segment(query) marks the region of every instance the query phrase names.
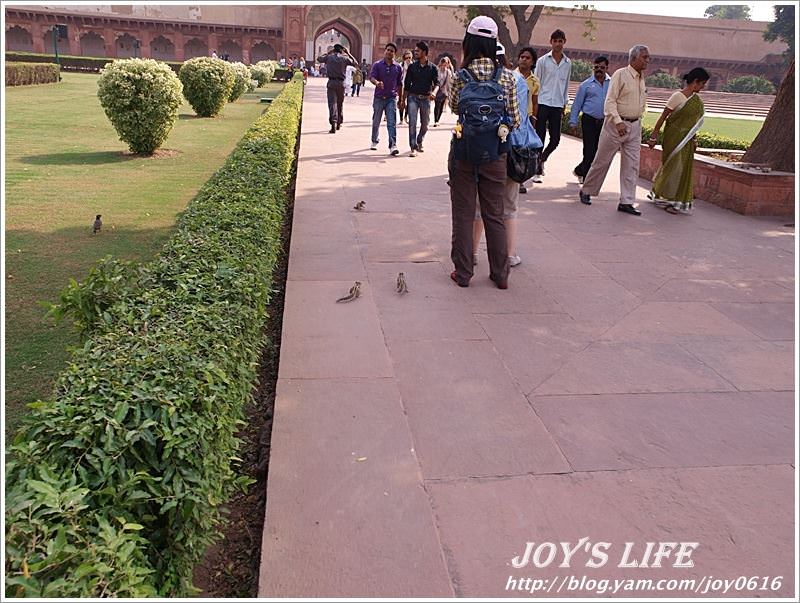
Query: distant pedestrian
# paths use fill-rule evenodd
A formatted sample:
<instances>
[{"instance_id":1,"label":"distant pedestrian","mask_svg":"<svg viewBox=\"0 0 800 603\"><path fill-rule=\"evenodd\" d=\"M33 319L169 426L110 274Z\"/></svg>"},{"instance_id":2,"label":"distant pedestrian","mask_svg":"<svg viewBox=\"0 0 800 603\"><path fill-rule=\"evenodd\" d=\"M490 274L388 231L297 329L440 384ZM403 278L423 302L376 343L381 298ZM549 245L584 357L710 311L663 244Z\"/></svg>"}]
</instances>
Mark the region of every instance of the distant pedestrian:
<instances>
[{"instance_id":1,"label":"distant pedestrian","mask_svg":"<svg viewBox=\"0 0 800 603\"><path fill-rule=\"evenodd\" d=\"M532 47L528 46L521 49L518 55L518 65L516 70L525 80L528 90L528 119L532 127L535 127L538 111L538 96L540 89L540 82L533 72L537 59L537 53ZM519 193L523 194L528 192L524 182L519 184ZM536 178L541 181L537 174Z\"/></svg>"},{"instance_id":2,"label":"distant pedestrian","mask_svg":"<svg viewBox=\"0 0 800 603\"><path fill-rule=\"evenodd\" d=\"M497 23L487 16L478 16L469 23L462 44L464 60L451 89L450 98L451 110L460 117L452 144L453 162L449 167L452 216L452 237L451 256L455 269L450 276L460 287L467 287L473 275L473 218L477 196L485 229L489 264L490 278L499 289L508 289L509 260L506 233L503 217L507 175L506 154L508 147L507 134L511 129L519 127L521 121L515 79L509 70L503 70L497 59Z\"/></svg>"},{"instance_id":3,"label":"distant pedestrian","mask_svg":"<svg viewBox=\"0 0 800 603\"><path fill-rule=\"evenodd\" d=\"M344 94L346 97L349 93L352 97L353 76L358 67L353 65L347 65L345 71L344 90Z\"/></svg>"},{"instance_id":4,"label":"distant pedestrian","mask_svg":"<svg viewBox=\"0 0 800 603\"><path fill-rule=\"evenodd\" d=\"M564 109L568 101L568 88L571 70L571 61L563 52L566 36L562 30L556 29L550 36L551 51L540 57L537 61L534 73L541 84L538 101L538 111L536 123L537 134L545 144L547 132L550 138L542 154L542 166L541 175L544 175L544 164L560 142L561 122L563 115ZM541 181L541 178L534 178L534 182Z\"/></svg>"},{"instance_id":5,"label":"distant pedestrian","mask_svg":"<svg viewBox=\"0 0 800 603\"><path fill-rule=\"evenodd\" d=\"M582 82L579 87L572 105L569 122L569 132L573 135L577 135L577 126L579 113L581 122L583 154L582 161L573 169L573 173L582 185L596 154L604 120L604 105L611 79L607 72L609 62L607 57L599 56L594 59L593 75Z\"/></svg>"},{"instance_id":6,"label":"distant pedestrian","mask_svg":"<svg viewBox=\"0 0 800 603\"><path fill-rule=\"evenodd\" d=\"M401 64L402 70L402 76L404 82L407 70L410 65L412 61L412 55L411 51L405 51L403 55ZM402 107L398 107L400 115L400 124L405 123L407 115L406 112L407 107L404 104Z\"/></svg>"},{"instance_id":7,"label":"distant pedestrian","mask_svg":"<svg viewBox=\"0 0 800 603\"><path fill-rule=\"evenodd\" d=\"M212 50L211 54L211 58L218 58L218 56L216 50Z\"/></svg>"},{"instance_id":8,"label":"distant pedestrian","mask_svg":"<svg viewBox=\"0 0 800 603\"><path fill-rule=\"evenodd\" d=\"M340 44L335 44L332 50L317 58L318 62L324 64L328 78L327 87L327 99L328 103L330 128L329 133L333 134L340 128L343 122L343 108L345 71L348 65L358 65L356 59Z\"/></svg>"},{"instance_id":9,"label":"distant pedestrian","mask_svg":"<svg viewBox=\"0 0 800 603\"><path fill-rule=\"evenodd\" d=\"M365 85L369 78L369 74L371 66L367 63L366 59L362 59L362 64L361 62L360 68L362 72L362 85Z\"/></svg>"},{"instance_id":10,"label":"distant pedestrian","mask_svg":"<svg viewBox=\"0 0 800 603\"><path fill-rule=\"evenodd\" d=\"M438 87L438 69L428 61L428 46L423 40L415 45L414 53L416 58L408 68L404 79L402 100L400 105L401 109L407 104L407 115L409 127L409 136L410 156L414 157L419 152L424 152L423 141L428 129L430 115L431 101L435 99L435 91ZM418 119L420 124L419 134L417 130L417 123Z\"/></svg>"},{"instance_id":11,"label":"distant pedestrian","mask_svg":"<svg viewBox=\"0 0 800 603\"><path fill-rule=\"evenodd\" d=\"M653 181L651 196L657 206L661 206L669 213L690 213L693 205L693 168L696 134L704 122L704 105L698 94L705 86L711 76L704 68L696 67L682 77L686 84L684 88L671 96L656 123L647 144L651 149L656 145L661 125L665 124L661 158L662 164Z\"/></svg>"},{"instance_id":12,"label":"distant pedestrian","mask_svg":"<svg viewBox=\"0 0 800 603\"><path fill-rule=\"evenodd\" d=\"M435 97L434 114L434 122L433 127L438 127L445 105L448 99L454 76L454 72L449 57L446 56L441 58L438 68L438 89Z\"/></svg>"},{"instance_id":13,"label":"distant pedestrian","mask_svg":"<svg viewBox=\"0 0 800 603\"><path fill-rule=\"evenodd\" d=\"M379 142L379 128L384 114L387 124L389 152L395 157L399 152L396 143L397 98L402 95L402 68L394 59L397 49L396 45L390 42L385 47L384 58L374 63L370 72L370 81L375 87L373 102L373 112L370 150L377 150Z\"/></svg>"},{"instance_id":14,"label":"distant pedestrian","mask_svg":"<svg viewBox=\"0 0 800 603\"><path fill-rule=\"evenodd\" d=\"M360 90L362 85L364 81L363 74L360 67L354 67L354 72L353 70L352 77L351 96L360 96Z\"/></svg>"},{"instance_id":15,"label":"distant pedestrian","mask_svg":"<svg viewBox=\"0 0 800 603\"><path fill-rule=\"evenodd\" d=\"M634 205L639 170L641 137L641 119L646 109L646 90L644 72L650 60L649 47L642 45L636 45L629 50L629 65L616 71L612 76L604 107L605 118L599 141L597 153L579 193L580 201L586 205L591 205L591 197L598 194L614 157L617 152L621 150L619 211L639 216L641 212Z\"/></svg>"}]
</instances>

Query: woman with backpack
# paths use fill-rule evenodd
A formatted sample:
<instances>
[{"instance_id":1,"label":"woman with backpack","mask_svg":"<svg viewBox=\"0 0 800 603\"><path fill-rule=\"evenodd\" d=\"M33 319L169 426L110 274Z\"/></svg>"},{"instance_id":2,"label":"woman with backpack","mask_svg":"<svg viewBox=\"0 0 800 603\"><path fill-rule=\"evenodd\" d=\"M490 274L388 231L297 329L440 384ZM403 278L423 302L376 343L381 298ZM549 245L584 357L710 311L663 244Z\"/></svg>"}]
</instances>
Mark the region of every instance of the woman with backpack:
<instances>
[{"instance_id":1,"label":"woman with backpack","mask_svg":"<svg viewBox=\"0 0 800 603\"><path fill-rule=\"evenodd\" d=\"M468 26L462 45L464 60L451 88L450 108L459 118L452 143L452 161L449 166L452 219L452 239L451 256L455 269L450 276L460 287L467 287L473 275L473 218L477 194L485 230L491 281L500 289L508 289L509 260L505 226L503 218L507 179L506 153L508 149L508 133L521 124L515 77L498 63L496 55L497 45L497 24L490 17L480 16L473 19Z\"/></svg>"}]
</instances>

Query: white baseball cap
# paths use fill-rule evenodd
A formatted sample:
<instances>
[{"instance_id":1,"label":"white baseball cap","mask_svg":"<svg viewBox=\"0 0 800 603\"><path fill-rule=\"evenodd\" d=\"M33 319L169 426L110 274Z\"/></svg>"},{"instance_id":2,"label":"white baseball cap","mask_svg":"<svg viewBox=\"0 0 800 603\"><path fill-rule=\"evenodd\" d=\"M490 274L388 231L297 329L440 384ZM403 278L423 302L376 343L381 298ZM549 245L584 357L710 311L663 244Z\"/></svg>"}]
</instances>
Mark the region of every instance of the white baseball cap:
<instances>
[{"instance_id":1,"label":"white baseball cap","mask_svg":"<svg viewBox=\"0 0 800 603\"><path fill-rule=\"evenodd\" d=\"M498 56L501 55L505 55L505 49L503 45L502 44L498 42L497 45L496 55Z\"/></svg>"},{"instance_id":2,"label":"white baseball cap","mask_svg":"<svg viewBox=\"0 0 800 603\"><path fill-rule=\"evenodd\" d=\"M496 22L488 16L480 15L471 20L467 28L467 33L483 37L492 38L497 38L498 30Z\"/></svg>"}]
</instances>

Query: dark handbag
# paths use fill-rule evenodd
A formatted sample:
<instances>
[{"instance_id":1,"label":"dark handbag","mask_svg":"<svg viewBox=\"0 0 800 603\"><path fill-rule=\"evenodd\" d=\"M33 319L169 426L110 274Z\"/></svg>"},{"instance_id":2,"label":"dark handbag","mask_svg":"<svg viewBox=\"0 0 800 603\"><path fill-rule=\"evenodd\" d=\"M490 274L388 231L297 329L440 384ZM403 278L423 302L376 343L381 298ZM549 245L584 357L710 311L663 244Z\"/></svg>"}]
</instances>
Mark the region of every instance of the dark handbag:
<instances>
[{"instance_id":1,"label":"dark handbag","mask_svg":"<svg viewBox=\"0 0 800 603\"><path fill-rule=\"evenodd\" d=\"M528 147L514 146L511 144L507 154L507 174L509 178L519 183L523 183L539 172L541 157L541 150Z\"/></svg>"}]
</instances>

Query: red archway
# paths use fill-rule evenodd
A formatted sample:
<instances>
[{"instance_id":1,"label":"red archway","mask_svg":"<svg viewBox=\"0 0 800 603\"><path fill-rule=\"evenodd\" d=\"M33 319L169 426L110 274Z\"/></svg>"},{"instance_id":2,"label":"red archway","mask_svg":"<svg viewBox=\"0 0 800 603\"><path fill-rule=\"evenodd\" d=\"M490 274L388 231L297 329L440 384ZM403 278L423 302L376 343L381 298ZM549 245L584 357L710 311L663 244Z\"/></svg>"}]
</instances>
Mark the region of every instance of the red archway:
<instances>
[{"instance_id":1,"label":"red archway","mask_svg":"<svg viewBox=\"0 0 800 603\"><path fill-rule=\"evenodd\" d=\"M323 33L331 29L337 30L350 40L350 46L349 51L359 62L361 61L362 47L362 38L359 32L356 28L339 18L327 22L318 27L312 39L314 42Z\"/></svg>"}]
</instances>

